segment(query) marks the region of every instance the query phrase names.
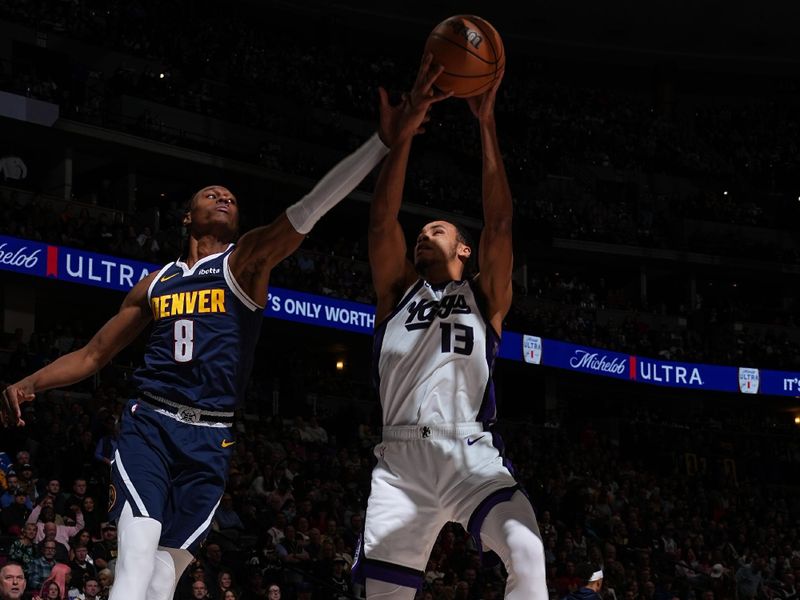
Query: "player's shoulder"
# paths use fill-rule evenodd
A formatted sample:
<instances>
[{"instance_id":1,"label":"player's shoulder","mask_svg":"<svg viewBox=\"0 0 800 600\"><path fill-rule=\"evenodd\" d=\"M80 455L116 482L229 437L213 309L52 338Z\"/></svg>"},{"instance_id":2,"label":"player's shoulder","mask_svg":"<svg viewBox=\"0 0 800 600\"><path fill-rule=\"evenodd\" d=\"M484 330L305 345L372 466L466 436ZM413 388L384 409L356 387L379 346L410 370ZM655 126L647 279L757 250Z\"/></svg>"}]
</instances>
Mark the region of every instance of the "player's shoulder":
<instances>
[{"instance_id":1,"label":"player's shoulder","mask_svg":"<svg viewBox=\"0 0 800 600\"><path fill-rule=\"evenodd\" d=\"M133 287L131 291L132 292L144 290L146 292L155 279L156 279L163 269L163 267L149 273L137 282Z\"/></svg>"},{"instance_id":2,"label":"player's shoulder","mask_svg":"<svg viewBox=\"0 0 800 600\"><path fill-rule=\"evenodd\" d=\"M128 294L127 299L129 301L135 301L146 300L149 294L149 292L155 281L169 266L174 265L174 262L162 266L150 272L139 280L132 288Z\"/></svg>"}]
</instances>

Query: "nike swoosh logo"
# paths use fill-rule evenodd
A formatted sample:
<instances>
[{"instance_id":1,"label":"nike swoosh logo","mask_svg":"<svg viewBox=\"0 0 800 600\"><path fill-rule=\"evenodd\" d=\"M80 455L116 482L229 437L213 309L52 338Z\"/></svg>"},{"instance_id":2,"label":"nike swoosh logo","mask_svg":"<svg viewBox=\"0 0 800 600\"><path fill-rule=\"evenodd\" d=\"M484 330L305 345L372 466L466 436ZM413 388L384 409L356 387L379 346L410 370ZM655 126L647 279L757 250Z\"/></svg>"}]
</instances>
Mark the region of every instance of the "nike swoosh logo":
<instances>
[{"instance_id":1,"label":"nike swoosh logo","mask_svg":"<svg viewBox=\"0 0 800 600\"><path fill-rule=\"evenodd\" d=\"M231 446L235 444L237 442L235 441L222 440L221 444L222 448L226 448Z\"/></svg>"},{"instance_id":2,"label":"nike swoosh logo","mask_svg":"<svg viewBox=\"0 0 800 600\"><path fill-rule=\"evenodd\" d=\"M167 276L162 277L159 281L164 282L178 275L178 273L174 273L174 274Z\"/></svg>"},{"instance_id":3,"label":"nike swoosh logo","mask_svg":"<svg viewBox=\"0 0 800 600\"><path fill-rule=\"evenodd\" d=\"M477 438L473 439L469 439L467 440L467 444L471 446L484 437L486 436L482 435Z\"/></svg>"}]
</instances>

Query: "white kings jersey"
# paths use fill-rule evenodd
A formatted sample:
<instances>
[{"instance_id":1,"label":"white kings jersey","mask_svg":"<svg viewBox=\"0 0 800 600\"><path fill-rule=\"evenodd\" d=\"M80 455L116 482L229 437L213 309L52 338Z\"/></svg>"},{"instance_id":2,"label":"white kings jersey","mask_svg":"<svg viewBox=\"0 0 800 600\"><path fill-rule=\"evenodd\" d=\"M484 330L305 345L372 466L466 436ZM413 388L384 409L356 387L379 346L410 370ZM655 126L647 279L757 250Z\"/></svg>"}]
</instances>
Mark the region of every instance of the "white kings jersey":
<instances>
[{"instance_id":1,"label":"white kings jersey","mask_svg":"<svg viewBox=\"0 0 800 600\"><path fill-rule=\"evenodd\" d=\"M373 382L380 396L384 426L446 424L473 422L492 423L495 418L495 399L491 376L500 339L485 318L478 300L479 291L474 280L452 281L434 286L419 279L406 293L392 313L376 328L374 341Z\"/></svg>"}]
</instances>

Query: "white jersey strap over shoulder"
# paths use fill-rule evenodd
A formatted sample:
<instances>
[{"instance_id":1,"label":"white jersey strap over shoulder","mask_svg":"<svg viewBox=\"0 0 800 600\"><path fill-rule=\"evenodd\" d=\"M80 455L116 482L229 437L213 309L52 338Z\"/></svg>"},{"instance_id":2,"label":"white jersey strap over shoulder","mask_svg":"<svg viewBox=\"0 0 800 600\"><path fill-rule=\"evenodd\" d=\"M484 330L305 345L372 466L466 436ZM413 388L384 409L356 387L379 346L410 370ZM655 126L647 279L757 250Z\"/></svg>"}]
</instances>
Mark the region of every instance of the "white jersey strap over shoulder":
<instances>
[{"instance_id":1,"label":"white jersey strap over shoulder","mask_svg":"<svg viewBox=\"0 0 800 600\"><path fill-rule=\"evenodd\" d=\"M317 221L333 207L355 189L358 184L366 177L389 151L376 133L354 152L340 162L321 179L308 194L299 201L286 209L287 218L298 233L305 234L309 233Z\"/></svg>"}]
</instances>

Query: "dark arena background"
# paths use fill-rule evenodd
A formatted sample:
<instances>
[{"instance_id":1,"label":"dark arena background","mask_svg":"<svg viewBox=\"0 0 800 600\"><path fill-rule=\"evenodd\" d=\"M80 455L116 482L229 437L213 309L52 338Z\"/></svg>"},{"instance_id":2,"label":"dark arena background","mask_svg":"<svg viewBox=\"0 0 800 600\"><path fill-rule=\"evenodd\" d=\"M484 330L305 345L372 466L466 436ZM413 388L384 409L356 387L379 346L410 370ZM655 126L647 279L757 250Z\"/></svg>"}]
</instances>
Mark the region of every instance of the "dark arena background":
<instances>
[{"instance_id":1,"label":"dark arena background","mask_svg":"<svg viewBox=\"0 0 800 600\"><path fill-rule=\"evenodd\" d=\"M403 3L147 0L0 0L0 378L7 385L86 342L115 311L133 282L181 252L181 207L195 190L210 184L228 185L241 201L244 229L269 222L376 129L379 85L397 97L413 83L427 33L449 14L477 14L489 20L504 38L508 64L497 102L498 131L514 198L514 299L495 371L499 424L517 474L533 501L544 541L550 599L560 600L580 586L575 567L586 560L603 567L603 597L612 600L797 600L800 574L800 234L800 50L795 3L593 3L582 1L543 3L408 1ZM241 600L282 597L320 600L364 597L348 574L368 497L373 445L380 439L380 409L370 384L373 295L366 253L367 217L375 173L321 221L297 253L276 268L247 398L236 417L238 435L228 487L204 548L181 580L175 598L225 598L220 580ZM23 410L27 426L0 430L0 564L15 556L29 511L50 496L60 523L73 525L80 510L86 531L62 540L56 560L73 565L70 598L82 593L86 572L100 571L101 598L112 584L117 535L107 524L109 461L130 375L141 359L146 333L93 378L72 387L43 393ZM436 104L426 134L415 138L401 219L410 240L422 223L439 218L454 219L477 237L481 227L479 131L463 99ZM417 598L491 600L503 597L505 574L493 553L480 556L461 526L443 528ZM73 550L88 543L89 568Z\"/></svg>"}]
</instances>

